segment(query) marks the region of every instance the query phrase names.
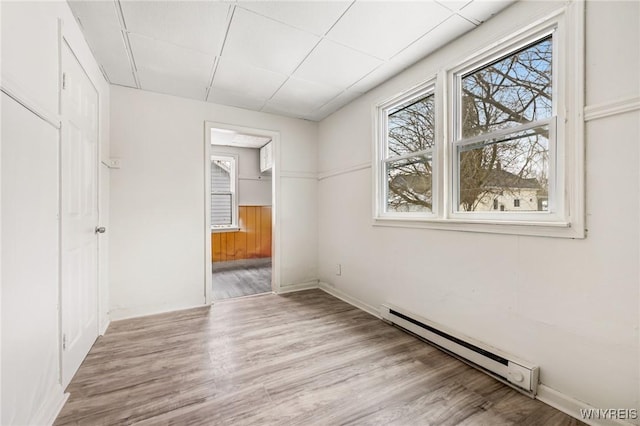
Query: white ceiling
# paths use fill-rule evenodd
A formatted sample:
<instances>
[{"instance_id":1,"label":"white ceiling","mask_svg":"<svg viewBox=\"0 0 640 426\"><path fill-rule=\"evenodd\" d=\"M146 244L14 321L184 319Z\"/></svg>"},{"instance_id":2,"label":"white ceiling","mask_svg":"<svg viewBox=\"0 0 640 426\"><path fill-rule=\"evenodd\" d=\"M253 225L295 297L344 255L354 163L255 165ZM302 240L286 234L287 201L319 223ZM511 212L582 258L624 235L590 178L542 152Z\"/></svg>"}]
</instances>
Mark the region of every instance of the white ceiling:
<instances>
[{"instance_id":1,"label":"white ceiling","mask_svg":"<svg viewBox=\"0 0 640 426\"><path fill-rule=\"evenodd\" d=\"M248 148L260 148L270 142L271 138L267 137L241 133L232 130L212 128L211 131L211 144L213 145L237 147Z\"/></svg>"},{"instance_id":2,"label":"white ceiling","mask_svg":"<svg viewBox=\"0 0 640 426\"><path fill-rule=\"evenodd\" d=\"M114 84L232 106L318 121L455 38L472 29L515 0L326 1L193 1L69 0L70 5L84 32L86 38L107 79Z\"/></svg>"}]
</instances>

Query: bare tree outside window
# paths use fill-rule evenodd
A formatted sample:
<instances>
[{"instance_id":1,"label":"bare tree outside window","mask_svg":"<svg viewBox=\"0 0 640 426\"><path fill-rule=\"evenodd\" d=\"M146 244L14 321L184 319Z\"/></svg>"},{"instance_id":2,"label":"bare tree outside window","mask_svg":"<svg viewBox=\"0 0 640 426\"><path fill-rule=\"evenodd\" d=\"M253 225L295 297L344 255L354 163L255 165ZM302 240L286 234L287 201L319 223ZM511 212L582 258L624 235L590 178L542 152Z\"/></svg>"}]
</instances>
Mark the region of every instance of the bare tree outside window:
<instances>
[{"instance_id":1,"label":"bare tree outside window","mask_svg":"<svg viewBox=\"0 0 640 426\"><path fill-rule=\"evenodd\" d=\"M548 205L549 149L549 121L552 117L552 38L548 37L503 58L461 77L459 92L461 103L459 130L462 141L457 147L458 163L458 195L459 209L465 211L493 211L496 200L501 206L515 206L514 199L522 200L517 211L545 211ZM512 128L513 133L503 131Z\"/></svg>"},{"instance_id":2,"label":"bare tree outside window","mask_svg":"<svg viewBox=\"0 0 640 426\"><path fill-rule=\"evenodd\" d=\"M432 151L434 147L435 139L434 131L435 127L434 98L432 94L418 100L414 100L390 111L387 116L387 148L385 166L387 186L386 210L396 212L430 212L432 208Z\"/></svg>"}]
</instances>

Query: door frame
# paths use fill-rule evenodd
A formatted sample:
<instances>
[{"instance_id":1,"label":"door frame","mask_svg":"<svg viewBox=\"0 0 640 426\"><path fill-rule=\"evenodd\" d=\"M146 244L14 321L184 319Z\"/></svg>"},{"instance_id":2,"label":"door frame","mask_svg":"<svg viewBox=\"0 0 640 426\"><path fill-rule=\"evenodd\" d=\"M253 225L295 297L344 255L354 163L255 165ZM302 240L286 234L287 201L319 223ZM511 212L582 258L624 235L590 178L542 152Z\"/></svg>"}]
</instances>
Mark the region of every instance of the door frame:
<instances>
[{"instance_id":1,"label":"door frame","mask_svg":"<svg viewBox=\"0 0 640 426\"><path fill-rule=\"evenodd\" d=\"M271 186L272 216L271 224L272 228L272 266L271 285L272 291L278 293L280 289L280 264L281 241L280 234L280 193L281 189L280 180L280 132L264 129L211 121L204 121L204 148L203 152L204 188L204 237L204 297L206 306L213 304L213 285L211 265L212 261L211 234L211 200L210 158L211 154L211 129L215 128L271 138L273 153L273 160Z\"/></svg>"},{"instance_id":2,"label":"door frame","mask_svg":"<svg viewBox=\"0 0 640 426\"><path fill-rule=\"evenodd\" d=\"M63 171L62 166L62 147L65 135L63 127L68 126L66 113L62 110L63 100L63 75L65 71L65 65L63 61L63 51L65 47L77 62L96 93L96 142L95 171L97 222L97 227L102 219L100 167L101 141L100 135L101 131L100 120L101 109L100 108L101 96L100 92L78 56L72 46L72 42L66 38L63 22L59 22L59 76L58 99L58 112L60 121L58 163L58 185L59 189L58 198L59 211L58 230L59 237L58 242L59 247L58 270L58 297L59 301L58 318L59 324L58 328L59 334L59 380L64 390L74 376L69 377L69 382L65 380L64 362L65 352L63 348L63 340L65 329L63 310L63 279L62 275L63 257L62 243L64 233L62 217L62 193L63 189L62 182ZM96 338L101 335L101 321L100 314L102 301L100 295L101 286L100 273L100 247L99 240L96 240L96 274L95 285L96 303L95 307L96 313ZM96 233L95 239L100 238Z\"/></svg>"}]
</instances>

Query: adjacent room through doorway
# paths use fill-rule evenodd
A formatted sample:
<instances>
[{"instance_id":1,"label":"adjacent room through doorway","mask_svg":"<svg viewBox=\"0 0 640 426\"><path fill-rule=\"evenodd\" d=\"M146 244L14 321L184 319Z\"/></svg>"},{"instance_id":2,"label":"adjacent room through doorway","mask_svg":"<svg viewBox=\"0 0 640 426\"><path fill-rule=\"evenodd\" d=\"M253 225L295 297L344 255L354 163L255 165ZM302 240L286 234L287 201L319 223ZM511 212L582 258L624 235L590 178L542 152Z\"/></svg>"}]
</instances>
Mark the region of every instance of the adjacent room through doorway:
<instances>
[{"instance_id":1,"label":"adjacent room through doorway","mask_svg":"<svg viewBox=\"0 0 640 426\"><path fill-rule=\"evenodd\" d=\"M210 198L209 209L211 241L211 264L213 300L219 300L272 292L272 207L273 203L272 178L272 141L269 136L247 133L221 128L210 128L210 183L209 188Z\"/></svg>"}]
</instances>

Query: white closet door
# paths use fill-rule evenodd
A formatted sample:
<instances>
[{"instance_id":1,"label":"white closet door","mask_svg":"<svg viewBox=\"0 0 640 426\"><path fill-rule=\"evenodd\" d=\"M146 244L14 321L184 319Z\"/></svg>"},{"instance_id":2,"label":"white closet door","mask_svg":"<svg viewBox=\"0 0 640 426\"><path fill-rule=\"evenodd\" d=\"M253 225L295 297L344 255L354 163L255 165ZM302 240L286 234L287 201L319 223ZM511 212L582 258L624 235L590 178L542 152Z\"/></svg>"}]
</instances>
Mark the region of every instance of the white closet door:
<instances>
[{"instance_id":1,"label":"white closet door","mask_svg":"<svg viewBox=\"0 0 640 426\"><path fill-rule=\"evenodd\" d=\"M98 223L98 192L97 188L98 168L98 96L94 87L68 46L64 43L62 55L63 77L62 106L61 177L61 302L63 343L62 381L63 387L67 386L98 336L98 272L97 265L98 241L95 229Z\"/></svg>"}]
</instances>

